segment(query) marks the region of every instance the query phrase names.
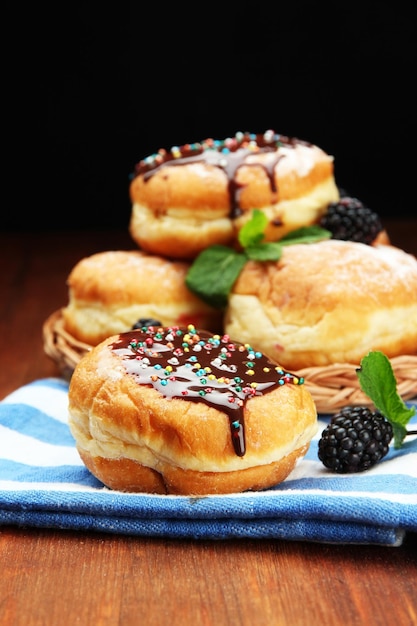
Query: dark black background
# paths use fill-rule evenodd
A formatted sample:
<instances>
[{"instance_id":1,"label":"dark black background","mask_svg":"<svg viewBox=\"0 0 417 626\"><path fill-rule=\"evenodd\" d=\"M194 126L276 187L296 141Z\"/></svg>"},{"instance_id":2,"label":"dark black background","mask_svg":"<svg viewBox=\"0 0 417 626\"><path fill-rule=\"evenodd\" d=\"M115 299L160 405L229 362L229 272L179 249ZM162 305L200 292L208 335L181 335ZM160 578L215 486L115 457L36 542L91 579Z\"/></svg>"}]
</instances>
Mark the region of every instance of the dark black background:
<instances>
[{"instance_id":1,"label":"dark black background","mask_svg":"<svg viewBox=\"0 0 417 626\"><path fill-rule=\"evenodd\" d=\"M8 86L3 101L10 105L3 122L9 152L3 154L12 172L3 169L6 201L2 214L2 229L88 229L127 228L130 215L129 178L137 161L163 147L167 148L212 137L221 139L241 131L262 132L268 129L315 143L334 156L336 182L383 216L415 215L415 36L413 3L364 2L360 4L302 2L266 4L166 4L122 3L114 6L84 1L78 5L60 5L41 14L36 8L31 15L19 7L10 21L13 43L7 58L19 63L18 68L7 63L2 77Z\"/></svg>"}]
</instances>

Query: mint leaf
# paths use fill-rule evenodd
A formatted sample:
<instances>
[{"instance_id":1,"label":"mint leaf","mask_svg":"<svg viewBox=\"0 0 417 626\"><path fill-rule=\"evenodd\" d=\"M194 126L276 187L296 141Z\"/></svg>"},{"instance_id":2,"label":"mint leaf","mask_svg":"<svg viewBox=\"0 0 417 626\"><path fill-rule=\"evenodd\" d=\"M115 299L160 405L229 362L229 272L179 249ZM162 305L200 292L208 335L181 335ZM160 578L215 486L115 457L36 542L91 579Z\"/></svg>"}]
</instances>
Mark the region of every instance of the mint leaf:
<instances>
[{"instance_id":1,"label":"mint leaf","mask_svg":"<svg viewBox=\"0 0 417 626\"><path fill-rule=\"evenodd\" d=\"M278 242L264 242L257 245L245 247L245 253L248 258L252 260L259 261L277 261L281 258L282 252L282 245Z\"/></svg>"},{"instance_id":2,"label":"mint leaf","mask_svg":"<svg viewBox=\"0 0 417 626\"><path fill-rule=\"evenodd\" d=\"M394 448L400 448L407 433L407 431L405 427L411 418L415 413L415 408L408 408L398 393L397 388L397 382L390 362L387 356L381 352L377 351L371 351L361 360L360 368L356 371L362 391L369 397L379 412L392 424L394 435Z\"/></svg>"},{"instance_id":3,"label":"mint leaf","mask_svg":"<svg viewBox=\"0 0 417 626\"><path fill-rule=\"evenodd\" d=\"M243 225L238 234L238 238L240 245L244 248L260 243L265 238L264 232L267 225L268 219L266 215L262 211L255 209L252 213L251 219Z\"/></svg>"},{"instance_id":4,"label":"mint leaf","mask_svg":"<svg viewBox=\"0 0 417 626\"><path fill-rule=\"evenodd\" d=\"M280 240L276 242L264 242L264 232L268 222L268 218L262 211L254 209L250 220L244 224L239 233L238 239L243 251L239 252L231 248L219 245L215 245L206 249L196 258L188 271L186 281L188 288L204 301L215 308L223 309L227 306L228 296L233 285L248 259L262 262L277 261L281 258L283 246L299 243L309 243L332 237L330 232L316 225L300 228L287 234Z\"/></svg>"},{"instance_id":5,"label":"mint leaf","mask_svg":"<svg viewBox=\"0 0 417 626\"><path fill-rule=\"evenodd\" d=\"M299 243L309 243L322 240L331 238L331 232L321 227L316 225L301 227L293 231L288 232L287 234L280 239L279 243L282 245L287 245Z\"/></svg>"},{"instance_id":6,"label":"mint leaf","mask_svg":"<svg viewBox=\"0 0 417 626\"><path fill-rule=\"evenodd\" d=\"M223 309L226 307L229 293L247 260L245 255L225 246L219 245L213 245L200 253L189 270L186 277L186 284L188 288L204 301L215 308Z\"/></svg>"}]
</instances>

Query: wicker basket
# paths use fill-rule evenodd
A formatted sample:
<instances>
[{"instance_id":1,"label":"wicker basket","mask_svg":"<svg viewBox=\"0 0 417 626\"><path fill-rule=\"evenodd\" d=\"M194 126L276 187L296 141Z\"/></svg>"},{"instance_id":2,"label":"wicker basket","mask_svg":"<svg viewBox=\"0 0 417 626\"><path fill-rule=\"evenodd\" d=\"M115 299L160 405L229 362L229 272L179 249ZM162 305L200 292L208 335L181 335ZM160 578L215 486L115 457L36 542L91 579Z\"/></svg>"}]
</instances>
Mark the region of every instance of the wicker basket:
<instances>
[{"instance_id":1,"label":"wicker basket","mask_svg":"<svg viewBox=\"0 0 417 626\"><path fill-rule=\"evenodd\" d=\"M311 367L292 372L299 376L304 377L306 385L309 389L315 401L319 413L334 413L342 407L348 405L356 405L371 406L369 399L361 390L356 372L358 365L348 364L334 364L323 367ZM57 310L45 322L43 328L44 347L45 353L55 361L64 377L70 379L74 368L84 354L91 350L92 346L77 340L65 331L61 310ZM397 382L397 390L404 400L410 399L417 396L417 355L402 355L390 359Z\"/></svg>"},{"instance_id":2,"label":"wicker basket","mask_svg":"<svg viewBox=\"0 0 417 626\"><path fill-rule=\"evenodd\" d=\"M66 379L70 379L73 371L79 360L93 347L90 345L77 340L65 330L61 309L49 315L43 326L43 332L44 352L55 361L62 374Z\"/></svg>"}]
</instances>

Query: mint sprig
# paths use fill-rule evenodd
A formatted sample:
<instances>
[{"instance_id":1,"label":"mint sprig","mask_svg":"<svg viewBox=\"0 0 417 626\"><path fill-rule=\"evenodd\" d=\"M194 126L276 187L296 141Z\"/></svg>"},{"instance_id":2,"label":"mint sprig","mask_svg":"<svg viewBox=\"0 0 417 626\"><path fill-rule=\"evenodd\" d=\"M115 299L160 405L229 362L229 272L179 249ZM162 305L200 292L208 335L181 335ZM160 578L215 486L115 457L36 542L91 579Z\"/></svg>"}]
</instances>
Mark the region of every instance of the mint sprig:
<instances>
[{"instance_id":1,"label":"mint sprig","mask_svg":"<svg viewBox=\"0 0 417 626\"><path fill-rule=\"evenodd\" d=\"M240 273L246 261L246 256L225 246L217 245L213 245L205 250L197 257L187 273L186 280L187 287L203 300L215 308L222 309L227 305L228 295L230 290Z\"/></svg>"},{"instance_id":2,"label":"mint sprig","mask_svg":"<svg viewBox=\"0 0 417 626\"><path fill-rule=\"evenodd\" d=\"M227 306L228 298L230 291L248 259L258 261L277 261L281 258L283 246L299 243L310 243L331 238L331 232L318 226L302 227L289 233L277 242L264 242L265 236L264 232L268 222L266 215L261 211L256 209L252 213L251 219L245 223L239 232L238 239L242 252L229 247L220 245L210 246L201 252L194 261L187 273L186 280L187 287L199 297L214 308L223 309Z\"/></svg>"},{"instance_id":3,"label":"mint sprig","mask_svg":"<svg viewBox=\"0 0 417 626\"><path fill-rule=\"evenodd\" d=\"M400 449L406 436L411 433L407 432L406 426L410 420L416 413L415 407L408 408L399 394L397 390L397 381L390 362L387 356L379 351L371 351L360 361L360 366L356 371L362 391L368 396L375 406L378 411L390 422L393 428L394 438L394 448Z\"/></svg>"},{"instance_id":4,"label":"mint sprig","mask_svg":"<svg viewBox=\"0 0 417 626\"><path fill-rule=\"evenodd\" d=\"M264 233L267 223L267 217L262 211L255 209L252 213L251 219L245 223L238 233L238 238L240 245L244 248L256 245L261 242L262 242L265 236Z\"/></svg>"}]
</instances>

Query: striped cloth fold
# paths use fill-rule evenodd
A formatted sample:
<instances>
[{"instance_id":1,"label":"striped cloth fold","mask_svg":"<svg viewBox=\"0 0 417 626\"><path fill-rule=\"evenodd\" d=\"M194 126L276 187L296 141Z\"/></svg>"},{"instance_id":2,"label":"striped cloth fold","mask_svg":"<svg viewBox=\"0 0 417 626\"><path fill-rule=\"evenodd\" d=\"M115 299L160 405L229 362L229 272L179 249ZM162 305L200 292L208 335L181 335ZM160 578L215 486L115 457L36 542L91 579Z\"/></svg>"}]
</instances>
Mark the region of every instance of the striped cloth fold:
<instances>
[{"instance_id":1,"label":"striped cloth fold","mask_svg":"<svg viewBox=\"0 0 417 626\"><path fill-rule=\"evenodd\" d=\"M50 378L35 381L16 390L0 402L0 525L11 525L46 528L101 531L108 533L156 537L203 539L263 538L347 544L401 545L407 532L417 532L417 436L409 436L400 450L391 449L386 457L371 469L360 474L336 475L324 468L317 456L317 440L330 417L321 415L318 433L305 457L284 482L269 490L238 494L198 497L128 494L107 489L85 468L79 457L67 424L67 383L60 379ZM415 428L417 416L413 416L409 426Z\"/></svg>"}]
</instances>

